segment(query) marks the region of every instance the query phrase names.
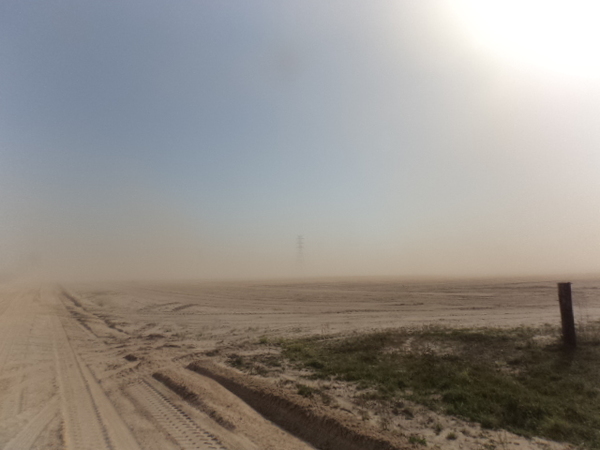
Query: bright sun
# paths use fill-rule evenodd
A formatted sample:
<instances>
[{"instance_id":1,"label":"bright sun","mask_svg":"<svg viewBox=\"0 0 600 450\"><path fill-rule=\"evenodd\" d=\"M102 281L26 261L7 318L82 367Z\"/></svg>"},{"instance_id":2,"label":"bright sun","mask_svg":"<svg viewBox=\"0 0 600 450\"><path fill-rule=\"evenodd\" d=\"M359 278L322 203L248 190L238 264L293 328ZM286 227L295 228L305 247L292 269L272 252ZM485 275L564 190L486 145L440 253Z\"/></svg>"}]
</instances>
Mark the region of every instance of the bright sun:
<instances>
[{"instance_id":1,"label":"bright sun","mask_svg":"<svg viewBox=\"0 0 600 450\"><path fill-rule=\"evenodd\" d=\"M532 65L545 70L580 77L600 77L600 0L575 0L571 1L543 0L450 0L452 9L456 11L472 38L483 48L501 57L522 64Z\"/></svg>"}]
</instances>

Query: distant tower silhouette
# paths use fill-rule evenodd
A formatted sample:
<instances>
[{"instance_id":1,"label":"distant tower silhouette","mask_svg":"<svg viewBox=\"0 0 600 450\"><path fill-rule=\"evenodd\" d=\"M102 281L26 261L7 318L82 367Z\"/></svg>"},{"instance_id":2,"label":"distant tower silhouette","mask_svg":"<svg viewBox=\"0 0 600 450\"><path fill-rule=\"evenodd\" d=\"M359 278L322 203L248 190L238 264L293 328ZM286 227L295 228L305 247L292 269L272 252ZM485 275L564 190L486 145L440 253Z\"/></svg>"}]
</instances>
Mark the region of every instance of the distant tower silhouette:
<instances>
[{"instance_id":1,"label":"distant tower silhouette","mask_svg":"<svg viewBox=\"0 0 600 450\"><path fill-rule=\"evenodd\" d=\"M296 242L297 252L297 264L298 270L302 275L304 268L304 236L302 235L298 235L297 238Z\"/></svg>"}]
</instances>

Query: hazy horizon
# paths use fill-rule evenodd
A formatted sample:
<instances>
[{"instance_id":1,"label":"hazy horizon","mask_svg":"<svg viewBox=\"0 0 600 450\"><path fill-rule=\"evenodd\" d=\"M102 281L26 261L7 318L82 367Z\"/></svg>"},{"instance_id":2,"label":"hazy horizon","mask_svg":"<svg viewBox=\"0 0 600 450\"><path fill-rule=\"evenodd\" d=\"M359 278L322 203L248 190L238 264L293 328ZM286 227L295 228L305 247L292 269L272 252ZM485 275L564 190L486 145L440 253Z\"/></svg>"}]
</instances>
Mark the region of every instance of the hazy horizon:
<instances>
[{"instance_id":1,"label":"hazy horizon","mask_svg":"<svg viewBox=\"0 0 600 450\"><path fill-rule=\"evenodd\" d=\"M600 32L600 7L590 1L532 1L478 2L474 0L285 2L133 1L79 2L67 0L34 3L10 0L0 3L0 276L9 277L37 276L55 280L150 279L226 279L359 276L459 278L600 274ZM297 236L304 236L302 264L298 263Z\"/></svg>"}]
</instances>

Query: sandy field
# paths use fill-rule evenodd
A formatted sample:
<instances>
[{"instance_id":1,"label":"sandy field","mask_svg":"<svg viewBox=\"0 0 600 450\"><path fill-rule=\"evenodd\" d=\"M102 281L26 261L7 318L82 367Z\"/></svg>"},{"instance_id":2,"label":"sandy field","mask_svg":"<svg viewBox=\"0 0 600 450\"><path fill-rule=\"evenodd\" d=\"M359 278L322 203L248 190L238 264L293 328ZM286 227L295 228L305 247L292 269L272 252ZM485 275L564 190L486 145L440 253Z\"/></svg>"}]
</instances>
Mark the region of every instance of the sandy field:
<instances>
[{"instance_id":1,"label":"sandy field","mask_svg":"<svg viewBox=\"0 0 600 450\"><path fill-rule=\"evenodd\" d=\"M258 341L266 338L341 333L397 327L418 327L430 324L450 326L501 326L553 324L560 323L555 281L535 281L410 282L358 278L299 282L112 283L51 285L0 284L0 448L7 449L299 449L315 448L266 419L298 407L323 426L314 432L332 435L331 442L320 448L406 448L416 445L378 429L375 422L361 420L351 389L338 387L334 405L328 409L286 392L284 378L294 379L302 374L286 373L276 379L244 374L226 366L224 356L234 351L251 352ZM413 417L398 420L398 428L427 437L428 448L566 448L560 444L537 439L529 440L504 432L490 431L454 418L441 417L415 405ZM577 319L581 322L600 318L600 281L574 281L573 288ZM458 439L451 442L436 437L431 429L434 422L457 431ZM188 370L189 363L198 363L198 371ZM342 439L354 439L353 447Z\"/></svg>"}]
</instances>

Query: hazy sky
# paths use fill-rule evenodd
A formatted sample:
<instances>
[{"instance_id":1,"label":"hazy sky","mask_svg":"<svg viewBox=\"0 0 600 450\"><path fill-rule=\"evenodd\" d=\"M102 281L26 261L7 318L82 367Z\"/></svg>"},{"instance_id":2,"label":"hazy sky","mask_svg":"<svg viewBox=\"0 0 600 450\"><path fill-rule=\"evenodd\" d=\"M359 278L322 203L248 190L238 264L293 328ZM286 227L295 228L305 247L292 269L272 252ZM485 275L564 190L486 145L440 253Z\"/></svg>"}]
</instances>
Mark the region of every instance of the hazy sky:
<instances>
[{"instance_id":1,"label":"hazy sky","mask_svg":"<svg viewBox=\"0 0 600 450\"><path fill-rule=\"evenodd\" d=\"M600 273L600 30L600 8L591 1L461 1L309 0L287 1L193 0L161 1L3 0L0 4L0 272L14 272L34 267L56 277L169 277L190 278L296 275L296 235L305 236L305 275L446 275L459 276Z\"/></svg>"}]
</instances>

